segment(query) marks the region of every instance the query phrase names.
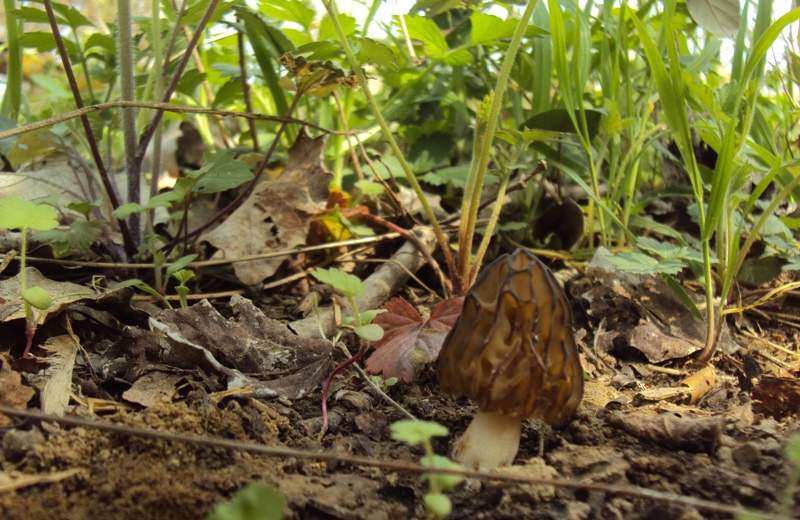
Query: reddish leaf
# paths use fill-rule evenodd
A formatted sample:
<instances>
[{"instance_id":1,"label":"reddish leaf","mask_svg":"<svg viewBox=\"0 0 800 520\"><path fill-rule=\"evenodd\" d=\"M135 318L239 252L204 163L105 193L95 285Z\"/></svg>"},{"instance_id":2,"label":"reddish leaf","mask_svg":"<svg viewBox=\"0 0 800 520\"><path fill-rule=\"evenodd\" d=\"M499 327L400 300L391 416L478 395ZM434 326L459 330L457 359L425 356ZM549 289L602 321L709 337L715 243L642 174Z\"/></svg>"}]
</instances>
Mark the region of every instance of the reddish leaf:
<instances>
[{"instance_id":1,"label":"reddish leaf","mask_svg":"<svg viewBox=\"0 0 800 520\"><path fill-rule=\"evenodd\" d=\"M447 333L454 325L462 310L464 299L462 296L457 298L450 298L439 303L431 311L429 322L431 327L437 331Z\"/></svg>"},{"instance_id":2,"label":"reddish leaf","mask_svg":"<svg viewBox=\"0 0 800 520\"><path fill-rule=\"evenodd\" d=\"M373 345L377 347L382 347L400 335L409 334L417 328L423 326L423 321L418 312L404 298L393 298L381 307L382 310L386 310L387 312L377 315L372 322L382 327L384 331L384 337Z\"/></svg>"},{"instance_id":3,"label":"reddish leaf","mask_svg":"<svg viewBox=\"0 0 800 520\"><path fill-rule=\"evenodd\" d=\"M372 373L381 372L386 378L395 377L404 382L410 382L414 380L418 371L426 364L436 359L447 333L457 319L464 298L446 300L436 305L432 310L430 319L424 322L417 311L403 298L393 298L381 308L388 311L377 316L373 322L383 327L385 333L383 339L375 343L376 350L366 362L367 370Z\"/></svg>"}]
</instances>

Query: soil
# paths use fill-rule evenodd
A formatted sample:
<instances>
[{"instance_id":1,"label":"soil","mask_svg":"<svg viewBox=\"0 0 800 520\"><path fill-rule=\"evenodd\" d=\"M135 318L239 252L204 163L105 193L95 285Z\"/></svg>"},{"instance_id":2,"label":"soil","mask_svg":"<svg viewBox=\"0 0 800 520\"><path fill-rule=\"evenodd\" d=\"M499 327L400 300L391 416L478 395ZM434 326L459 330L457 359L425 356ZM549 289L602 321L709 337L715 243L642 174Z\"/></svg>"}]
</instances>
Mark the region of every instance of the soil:
<instances>
[{"instance_id":1,"label":"soil","mask_svg":"<svg viewBox=\"0 0 800 520\"><path fill-rule=\"evenodd\" d=\"M83 405L69 409L72 416L123 426L341 455L341 461L267 455L242 450L149 438L95 429L16 419L0 432L4 442L0 460L4 477L45 476L76 469L66 477L15 487L0 481L0 519L166 518L197 519L206 517L217 504L230 500L240 488L256 480L272 484L288 498L284 519L391 519L426 518L423 497L428 489L417 473L392 467L352 465L347 457L415 463L423 451L391 439L388 425L404 417L371 391L355 373L346 371L336 378L330 395L330 430L322 437L319 388L295 400L218 394L212 375L182 372L172 394L151 404L91 414ZM513 466L495 471L506 480L471 478L450 493L454 508L449 518L534 519L670 519L733 518L724 507L739 506L777 516L787 506L789 517L800 518L800 489L787 490L791 467L784 454L788 440L797 427L797 409L781 414L753 400L753 390L734 376L743 354L717 356L714 360L721 382L696 405L679 400L648 402L636 397L641 387L614 390L589 356L582 357L585 365L596 367L577 413L565 427L555 430L528 421L524 426L520 450ZM476 410L473 404L441 393L432 366L427 366L414 384L398 383L384 390L414 417L444 424L455 434L463 432ZM680 378L645 369L644 363L616 360L617 367L636 367L638 386L675 387ZM112 378L102 381L97 394L121 402L121 389L130 386ZM435 452L448 455L454 437L433 439ZM572 487L521 480L528 478L570 480ZM679 501L645 495L639 488L685 498ZM580 342L584 352L592 351L591 329ZM89 378L79 363L74 376L76 384ZM791 349L798 347L794 337L785 338ZM613 493L596 485L615 485ZM97 338L94 349L101 351L102 338ZM290 310L273 311L272 315L286 315ZM27 407L36 408L36 398Z\"/></svg>"}]
</instances>

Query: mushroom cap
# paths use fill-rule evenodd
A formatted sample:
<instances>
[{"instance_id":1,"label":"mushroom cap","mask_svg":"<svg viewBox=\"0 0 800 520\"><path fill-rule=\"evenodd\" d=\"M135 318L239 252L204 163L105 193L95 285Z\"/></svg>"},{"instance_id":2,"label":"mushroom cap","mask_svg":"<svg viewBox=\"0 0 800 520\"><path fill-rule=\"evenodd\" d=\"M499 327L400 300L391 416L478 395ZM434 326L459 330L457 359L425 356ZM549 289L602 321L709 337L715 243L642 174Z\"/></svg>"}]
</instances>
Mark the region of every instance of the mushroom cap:
<instances>
[{"instance_id":1,"label":"mushroom cap","mask_svg":"<svg viewBox=\"0 0 800 520\"><path fill-rule=\"evenodd\" d=\"M564 293L551 271L528 250L518 249L513 253L500 256L482 271L465 297L462 313L447 336L439 354L437 376L442 389L455 396L465 396L477 403L481 411L499 413L518 418L537 418L555 426L565 423L578 407L583 395L583 373L572 329L570 306Z\"/></svg>"}]
</instances>

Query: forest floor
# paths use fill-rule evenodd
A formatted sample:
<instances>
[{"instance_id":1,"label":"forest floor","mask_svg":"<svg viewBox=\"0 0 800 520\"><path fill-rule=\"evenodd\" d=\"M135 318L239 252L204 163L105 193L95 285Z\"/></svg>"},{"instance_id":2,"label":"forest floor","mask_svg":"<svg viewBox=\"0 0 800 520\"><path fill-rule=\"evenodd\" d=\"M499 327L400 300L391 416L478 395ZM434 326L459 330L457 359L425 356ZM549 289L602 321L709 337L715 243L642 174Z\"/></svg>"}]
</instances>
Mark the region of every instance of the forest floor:
<instances>
[{"instance_id":1,"label":"forest floor","mask_svg":"<svg viewBox=\"0 0 800 520\"><path fill-rule=\"evenodd\" d=\"M322 350L307 358L293 356L295 366L278 366L268 380L277 381L278 395L268 397L227 390L228 369L176 350L173 334L171 352L152 325L153 317L165 324L185 310L145 312L129 304L130 292L100 301L83 301L50 319L36 335L53 339L68 320L81 345L70 378L73 399L61 412L73 421L90 420L85 426L60 425L27 418L2 416L0 466L0 516L4 519L153 518L200 519L253 480L273 484L287 499L285 519L424 519L427 485L414 470L423 450L391 439L388 425L404 417L368 387L355 371L346 370L334 380L329 399L330 426L321 437L320 382L344 356L336 349ZM705 371L707 387L692 398L693 389L684 376L701 371L687 357L652 365L636 348L632 328L650 322L642 295L620 290L611 295L600 277L575 272L566 286L573 308L584 370L588 374L584 399L572 421L557 431L527 421L514 465L494 472L495 478L470 478L450 494L454 506L450 518L580 519L597 518L654 519L732 518L736 508L765 513L770 517L800 518L800 489L789 489L792 469L784 451L798 425L797 361L789 353L773 353L796 371L760 356L763 340L775 342L796 353L800 344L797 329L767 322L738 324L732 337L739 350L718 353ZM434 439L435 452L448 455L453 439L465 429L477 409L471 403L442 394L431 363L420 371L415 382L384 387L386 393L414 417L446 425L453 435ZM19 340L0 346L0 383L6 396L22 388L37 388L18 409L44 408L43 349L34 347L34 360L21 360ZM297 302L290 299L250 302L239 297L237 307L221 300L213 306L230 323L248 324L244 309L250 309L259 323L287 323L297 319ZM24 320L4 321L0 334L7 338L24 338ZM781 303L783 314L800 314L800 299L788 294ZM197 437L238 442L248 446L216 445L192 441ZM193 306L211 324L216 316L210 304ZM179 435L170 439L141 436L140 429ZM246 446L287 448L283 453L259 453ZM220 337L217 341L245 344L248 338ZM11 392L15 374L23 374L23 381ZM320 342L292 348L319 349ZM216 358L231 360L219 348ZM101 430L90 425L99 423L113 428Z\"/></svg>"}]
</instances>

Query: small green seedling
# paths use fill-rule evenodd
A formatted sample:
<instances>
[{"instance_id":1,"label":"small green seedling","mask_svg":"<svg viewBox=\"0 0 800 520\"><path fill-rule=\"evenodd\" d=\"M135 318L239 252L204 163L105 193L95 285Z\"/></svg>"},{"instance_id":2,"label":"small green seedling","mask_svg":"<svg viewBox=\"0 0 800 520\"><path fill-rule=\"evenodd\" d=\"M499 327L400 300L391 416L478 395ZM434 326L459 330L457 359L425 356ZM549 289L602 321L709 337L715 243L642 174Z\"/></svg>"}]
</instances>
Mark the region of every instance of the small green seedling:
<instances>
[{"instance_id":1,"label":"small green seedling","mask_svg":"<svg viewBox=\"0 0 800 520\"><path fill-rule=\"evenodd\" d=\"M356 354L335 368L330 374L323 388L322 399L323 433L327 428L327 398L329 387L335 375L348 366L356 362L364 356L371 342L380 340L384 336L384 331L379 325L371 323L375 316L382 312L378 310L359 312L354 298L363 294L366 288L365 284L355 276L337 269L328 269L316 268L311 274L319 281L330 285L341 293L347 298L353 312L353 319L355 323L354 331L362 340L359 350Z\"/></svg>"},{"instance_id":2,"label":"small green seedling","mask_svg":"<svg viewBox=\"0 0 800 520\"><path fill-rule=\"evenodd\" d=\"M456 463L443 456L434 454L431 442L432 437L446 436L450 433L447 428L435 422L402 420L394 423L390 426L392 439L404 442L412 446L422 444L426 454L421 458L420 463L433 469L464 470L464 466ZM463 476L454 474L424 473L420 479L429 481L430 490L423 498L426 507L427 517L441 519L449 515L452 509L452 504L449 498L444 493L453 490L464 480Z\"/></svg>"},{"instance_id":3,"label":"small green seedling","mask_svg":"<svg viewBox=\"0 0 800 520\"><path fill-rule=\"evenodd\" d=\"M187 281L194 277L194 272L186 269L181 269L171 274L179 283L175 288L179 295L182 308L187 308L188 306L187 296L191 289L185 285Z\"/></svg>"},{"instance_id":4,"label":"small green seedling","mask_svg":"<svg viewBox=\"0 0 800 520\"><path fill-rule=\"evenodd\" d=\"M335 289L343 294L347 298L353 312L355 324L354 332L365 341L372 342L380 340L383 336L383 330L377 325L371 323L375 316L383 311L377 310L372 310L363 312L359 312L353 297L362 295L366 289L366 285L360 279L353 275L337 269L328 269L316 268L311 274L319 281L330 285Z\"/></svg>"},{"instance_id":5,"label":"small green seedling","mask_svg":"<svg viewBox=\"0 0 800 520\"><path fill-rule=\"evenodd\" d=\"M216 505L213 512L205 520L281 520L283 516L283 511L287 503L286 497L277 491L274 486L261 482L254 482L239 490L230 502Z\"/></svg>"},{"instance_id":6,"label":"small green seedling","mask_svg":"<svg viewBox=\"0 0 800 520\"><path fill-rule=\"evenodd\" d=\"M33 308L45 311L52 302L48 293L40 287L27 288L25 274L27 250L27 230L49 230L55 228L58 224L55 211L49 206L39 205L13 196L6 199L0 200L0 228L11 229L20 229L21 235L20 281L21 294L24 304L27 327L27 343L22 357L27 357L31 347L36 324Z\"/></svg>"}]
</instances>

